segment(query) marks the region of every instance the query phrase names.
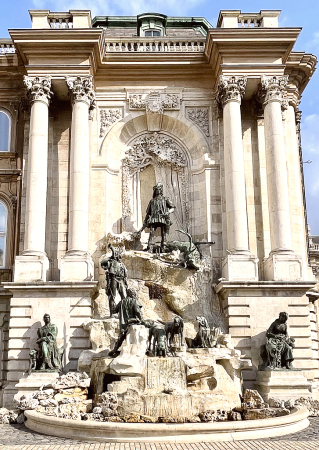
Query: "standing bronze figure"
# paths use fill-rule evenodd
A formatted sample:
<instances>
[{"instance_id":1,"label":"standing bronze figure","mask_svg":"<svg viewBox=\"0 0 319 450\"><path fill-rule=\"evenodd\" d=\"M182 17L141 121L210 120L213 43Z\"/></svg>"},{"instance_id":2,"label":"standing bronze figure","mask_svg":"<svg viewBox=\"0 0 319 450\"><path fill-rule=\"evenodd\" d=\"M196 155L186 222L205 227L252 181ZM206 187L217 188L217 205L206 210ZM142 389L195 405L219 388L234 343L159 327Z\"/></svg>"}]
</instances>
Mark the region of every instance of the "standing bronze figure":
<instances>
[{"instance_id":1,"label":"standing bronze figure","mask_svg":"<svg viewBox=\"0 0 319 450\"><path fill-rule=\"evenodd\" d=\"M45 314L43 318L44 322L44 326L43 326L37 330L38 339L36 341L39 347L39 351L37 356L38 360L39 370L55 370L60 371L62 368L62 359L63 349L58 349L56 340L57 338L58 330L57 326L51 323L50 314ZM34 359L34 355L30 355L31 359ZM35 368L33 365L33 369Z\"/></svg>"},{"instance_id":2,"label":"standing bronze figure","mask_svg":"<svg viewBox=\"0 0 319 450\"><path fill-rule=\"evenodd\" d=\"M292 361L294 360L292 350L294 347L295 339L288 337L287 326L288 314L285 312L281 312L278 319L277 319L271 324L266 333L266 345L261 347L261 356L263 363L260 368L263 369L292 369Z\"/></svg>"},{"instance_id":3,"label":"standing bronze figure","mask_svg":"<svg viewBox=\"0 0 319 450\"><path fill-rule=\"evenodd\" d=\"M101 267L105 270L106 282L105 292L108 297L109 305L110 317L112 317L115 311L116 305L115 301L116 293L118 292L122 300L126 297L127 285L127 270L124 264L121 260L121 256L118 250L114 249L110 243L108 247L112 250L112 256L104 258L101 262Z\"/></svg>"},{"instance_id":4,"label":"standing bronze figure","mask_svg":"<svg viewBox=\"0 0 319 450\"><path fill-rule=\"evenodd\" d=\"M150 230L149 238L147 248L148 251L152 252L153 248L153 241L156 230L159 227L161 230L161 247L160 245L161 252L164 252L165 248L166 239L169 232L170 227L172 223L170 220L170 214L175 210L175 206L172 203L169 198L163 196L163 187L162 183L157 183L153 188L153 197L150 201L147 208L143 226L140 232L144 230L145 228L149 228Z\"/></svg>"}]
</instances>

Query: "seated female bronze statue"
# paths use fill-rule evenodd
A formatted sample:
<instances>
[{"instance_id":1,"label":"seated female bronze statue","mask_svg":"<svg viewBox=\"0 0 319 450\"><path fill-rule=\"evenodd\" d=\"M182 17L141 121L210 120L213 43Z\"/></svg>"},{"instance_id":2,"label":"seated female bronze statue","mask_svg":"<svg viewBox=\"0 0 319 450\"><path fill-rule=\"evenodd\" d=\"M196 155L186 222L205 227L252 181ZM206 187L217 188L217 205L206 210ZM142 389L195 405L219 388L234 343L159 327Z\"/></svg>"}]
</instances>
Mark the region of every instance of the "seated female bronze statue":
<instances>
[{"instance_id":1,"label":"seated female bronze statue","mask_svg":"<svg viewBox=\"0 0 319 450\"><path fill-rule=\"evenodd\" d=\"M266 333L266 345L261 346L261 356L263 360L263 363L260 367L260 369L292 369L292 361L294 360L292 352L295 340L288 336L287 327L288 314L285 312L281 312L278 319L277 319L271 324Z\"/></svg>"}]
</instances>

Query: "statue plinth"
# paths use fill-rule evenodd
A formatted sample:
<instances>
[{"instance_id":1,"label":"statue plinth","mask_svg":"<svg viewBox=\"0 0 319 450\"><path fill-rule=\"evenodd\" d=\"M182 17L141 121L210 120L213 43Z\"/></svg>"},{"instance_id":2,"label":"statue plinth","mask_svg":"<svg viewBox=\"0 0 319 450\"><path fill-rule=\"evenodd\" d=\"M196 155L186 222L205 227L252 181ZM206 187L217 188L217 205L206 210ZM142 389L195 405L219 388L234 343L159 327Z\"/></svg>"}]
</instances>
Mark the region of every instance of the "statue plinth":
<instances>
[{"instance_id":1,"label":"statue plinth","mask_svg":"<svg viewBox=\"0 0 319 450\"><path fill-rule=\"evenodd\" d=\"M310 387L311 389L311 384L299 370L293 369L288 370L286 369L279 369L273 370L265 368L267 369L258 371L257 379L255 383L256 388L263 398L266 403L269 398L276 398L281 400L296 399L302 397L311 397Z\"/></svg>"},{"instance_id":2,"label":"statue plinth","mask_svg":"<svg viewBox=\"0 0 319 450\"><path fill-rule=\"evenodd\" d=\"M18 392L15 396L15 398L21 397L21 395L29 394L35 392L39 390L41 386L51 384L55 379L59 377L60 374L56 371L33 371L25 378L21 378L15 386L18 390Z\"/></svg>"}]
</instances>

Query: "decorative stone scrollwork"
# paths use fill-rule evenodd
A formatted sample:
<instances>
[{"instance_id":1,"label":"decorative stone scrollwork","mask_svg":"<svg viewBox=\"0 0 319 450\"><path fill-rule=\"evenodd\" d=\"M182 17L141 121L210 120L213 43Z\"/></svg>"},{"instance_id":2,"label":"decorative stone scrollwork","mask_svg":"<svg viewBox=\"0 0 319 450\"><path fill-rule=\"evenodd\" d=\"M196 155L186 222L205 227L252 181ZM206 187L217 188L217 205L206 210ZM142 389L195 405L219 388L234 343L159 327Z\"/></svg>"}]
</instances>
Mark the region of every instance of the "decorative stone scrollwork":
<instances>
[{"instance_id":1,"label":"decorative stone scrollwork","mask_svg":"<svg viewBox=\"0 0 319 450\"><path fill-rule=\"evenodd\" d=\"M171 186L170 182L171 170L178 174L180 182L181 202L184 218L179 226L187 227L189 223L189 185L187 163L187 159L185 153L175 140L164 134L154 132L143 135L134 140L130 148L128 148L122 161L122 217L125 225L125 220L133 215L131 204L132 196L130 185L133 178L149 165L153 165L156 173L156 180L163 183L165 190L169 197L173 198L175 196L170 192Z\"/></svg>"},{"instance_id":2,"label":"decorative stone scrollwork","mask_svg":"<svg viewBox=\"0 0 319 450\"><path fill-rule=\"evenodd\" d=\"M78 76L76 77L67 77L67 83L71 96L72 103L78 101L86 102L89 106L90 110L95 108L95 94L92 80L93 76Z\"/></svg>"},{"instance_id":3,"label":"decorative stone scrollwork","mask_svg":"<svg viewBox=\"0 0 319 450\"><path fill-rule=\"evenodd\" d=\"M100 109L100 133L99 137L101 138L105 136L107 132L108 128L109 128L118 120L122 118L122 114L120 109Z\"/></svg>"},{"instance_id":4,"label":"decorative stone scrollwork","mask_svg":"<svg viewBox=\"0 0 319 450\"><path fill-rule=\"evenodd\" d=\"M162 91L151 91L147 94L129 94L128 97L129 105L129 109L135 110L144 109L148 112L162 114L164 110L180 110L180 96L179 94L160 92Z\"/></svg>"},{"instance_id":5,"label":"decorative stone scrollwork","mask_svg":"<svg viewBox=\"0 0 319 450\"><path fill-rule=\"evenodd\" d=\"M186 166L186 159L182 150L174 140L165 135L157 133L150 133L136 139L131 147L126 151L125 158L123 161L123 165L127 165L129 167L131 176L136 171L141 170L149 164L153 159L159 164L168 164L172 166L177 170L180 170Z\"/></svg>"},{"instance_id":6,"label":"decorative stone scrollwork","mask_svg":"<svg viewBox=\"0 0 319 450\"><path fill-rule=\"evenodd\" d=\"M283 109L287 109L288 105L287 93L286 92L286 87L288 83L288 76L286 75L278 77L279 76L268 77L263 75L261 78L261 89L259 92L259 97L261 102L265 105L271 101L279 101L281 104Z\"/></svg>"},{"instance_id":7,"label":"decorative stone scrollwork","mask_svg":"<svg viewBox=\"0 0 319 450\"><path fill-rule=\"evenodd\" d=\"M41 101L48 104L53 94L51 90L51 76L43 77L34 77L24 76L24 84L27 89L27 95L31 102L37 101Z\"/></svg>"},{"instance_id":8,"label":"decorative stone scrollwork","mask_svg":"<svg viewBox=\"0 0 319 450\"><path fill-rule=\"evenodd\" d=\"M302 112L303 111L299 110L295 112L295 117L297 126L298 125L300 125L301 120L302 116Z\"/></svg>"},{"instance_id":9,"label":"decorative stone scrollwork","mask_svg":"<svg viewBox=\"0 0 319 450\"><path fill-rule=\"evenodd\" d=\"M240 103L245 91L247 80L246 76L242 77L228 76L221 75L218 87L217 97L217 101L223 106L227 103L231 101L236 101Z\"/></svg>"},{"instance_id":10,"label":"decorative stone scrollwork","mask_svg":"<svg viewBox=\"0 0 319 450\"><path fill-rule=\"evenodd\" d=\"M209 136L209 113L208 108L187 108L187 117L198 126L207 137Z\"/></svg>"}]
</instances>

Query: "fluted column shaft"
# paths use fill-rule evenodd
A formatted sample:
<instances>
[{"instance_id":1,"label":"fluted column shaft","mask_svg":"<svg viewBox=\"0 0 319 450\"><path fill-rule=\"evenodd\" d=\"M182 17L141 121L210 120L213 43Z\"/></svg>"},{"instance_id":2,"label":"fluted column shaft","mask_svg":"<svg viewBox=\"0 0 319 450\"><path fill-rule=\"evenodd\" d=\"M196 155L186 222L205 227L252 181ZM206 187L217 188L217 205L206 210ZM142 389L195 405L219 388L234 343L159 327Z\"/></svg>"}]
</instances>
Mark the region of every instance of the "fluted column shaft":
<instances>
[{"instance_id":1,"label":"fluted column shaft","mask_svg":"<svg viewBox=\"0 0 319 450\"><path fill-rule=\"evenodd\" d=\"M48 111L49 101L51 97L51 81L50 77L29 77L25 76L24 81L31 103L28 162L26 193L26 210L25 225L24 254L36 255L45 253L46 204L47 198L47 173L48 151Z\"/></svg>"},{"instance_id":2,"label":"fluted column shaft","mask_svg":"<svg viewBox=\"0 0 319 450\"><path fill-rule=\"evenodd\" d=\"M71 96L72 102L71 148L70 151L70 189L69 212L68 253L77 254L86 253L88 250L88 243L89 201L89 176L90 170L89 137L89 108L94 104L94 93L92 83L92 77L71 77L67 79L67 82Z\"/></svg>"},{"instance_id":3,"label":"fluted column shaft","mask_svg":"<svg viewBox=\"0 0 319 450\"><path fill-rule=\"evenodd\" d=\"M246 78L230 77L221 77L219 85L218 98L223 107L224 150L225 183L226 199L227 229L228 250L233 253L244 252L249 252L248 230L245 185L244 160L242 138L241 115L241 99L244 93L246 84Z\"/></svg>"},{"instance_id":4,"label":"fluted column shaft","mask_svg":"<svg viewBox=\"0 0 319 450\"><path fill-rule=\"evenodd\" d=\"M266 163L270 226L271 248L272 252L292 251L292 241L290 220L289 201L288 183L284 137L282 118L282 111L283 93L288 81L287 77L262 77L262 88L264 92L264 111L265 133Z\"/></svg>"}]
</instances>

